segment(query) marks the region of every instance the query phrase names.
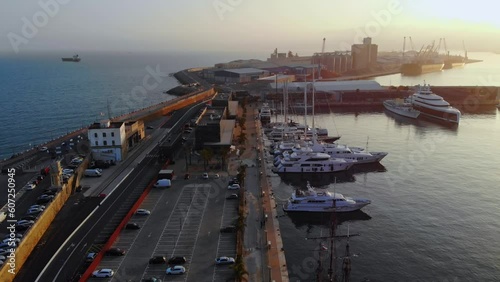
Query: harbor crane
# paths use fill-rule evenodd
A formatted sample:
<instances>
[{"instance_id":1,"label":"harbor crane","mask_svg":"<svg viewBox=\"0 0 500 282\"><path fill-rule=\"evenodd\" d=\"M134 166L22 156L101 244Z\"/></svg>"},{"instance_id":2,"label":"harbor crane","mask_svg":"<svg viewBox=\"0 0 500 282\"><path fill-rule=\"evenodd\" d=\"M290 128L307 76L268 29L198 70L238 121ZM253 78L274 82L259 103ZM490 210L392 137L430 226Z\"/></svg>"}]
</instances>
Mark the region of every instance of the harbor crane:
<instances>
[{"instance_id":1,"label":"harbor crane","mask_svg":"<svg viewBox=\"0 0 500 282\"><path fill-rule=\"evenodd\" d=\"M320 57L318 61L318 79L320 80L322 79L321 74L322 65L321 65L324 59L325 44L326 38L323 38L322 47Z\"/></svg>"}]
</instances>

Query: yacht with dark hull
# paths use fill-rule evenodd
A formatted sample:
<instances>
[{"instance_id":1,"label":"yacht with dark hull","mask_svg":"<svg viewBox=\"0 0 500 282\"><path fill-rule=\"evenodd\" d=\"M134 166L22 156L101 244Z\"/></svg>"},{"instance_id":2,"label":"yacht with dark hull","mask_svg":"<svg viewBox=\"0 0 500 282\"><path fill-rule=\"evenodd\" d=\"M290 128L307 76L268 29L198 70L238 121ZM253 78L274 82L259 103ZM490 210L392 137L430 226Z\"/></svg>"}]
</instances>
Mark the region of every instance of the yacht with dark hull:
<instances>
[{"instance_id":1,"label":"yacht with dark hull","mask_svg":"<svg viewBox=\"0 0 500 282\"><path fill-rule=\"evenodd\" d=\"M419 111L421 116L422 115L426 116L453 124L459 124L461 116L461 112L457 109L453 107L446 101L440 96L432 92L429 84L425 85L425 83L423 86L417 85L417 91L413 94L411 99L412 103L414 109Z\"/></svg>"}]
</instances>

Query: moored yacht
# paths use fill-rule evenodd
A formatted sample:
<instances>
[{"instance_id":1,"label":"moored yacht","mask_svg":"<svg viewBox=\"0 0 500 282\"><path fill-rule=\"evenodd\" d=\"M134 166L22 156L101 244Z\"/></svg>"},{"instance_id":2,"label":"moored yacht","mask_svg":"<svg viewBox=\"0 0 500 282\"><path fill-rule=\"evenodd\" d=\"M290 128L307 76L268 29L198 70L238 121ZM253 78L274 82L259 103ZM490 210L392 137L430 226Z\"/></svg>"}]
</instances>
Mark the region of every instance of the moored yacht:
<instances>
[{"instance_id":1,"label":"moored yacht","mask_svg":"<svg viewBox=\"0 0 500 282\"><path fill-rule=\"evenodd\" d=\"M412 118L416 118L420 115L420 111L414 109L410 100L408 99L394 99L392 100L387 100L383 101L383 106L384 104L385 109L396 114L407 117Z\"/></svg>"},{"instance_id":2,"label":"moored yacht","mask_svg":"<svg viewBox=\"0 0 500 282\"><path fill-rule=\"evenodd\" d=\"M368 152L362 149L353 149L345 145L341 145L333 143L323 143L313 142L312 146L302 148L297 144L292 150L297 152L300 151L304 151L325 153L335 158L341 158L356 161L356 164L361 164L379 162L389 153L385 152Z\"/></svg>"},{"instance_id":3,"label":"moored yacht","mask_svg":"<svg viewBox=\"0 0 500 282\"><path fill-rule=\"evenodd\" d=\"M271 108L270 108L268 103L263 103L262 107L261 107L259 115L260 117L261 122L263 125L268 124L271 120L272 113L271 112Z\"/></svg>"},{"instance_id":4,"label":"moored yacht","mask_svg":"<svg viewBox=\"0 0 500 282\"><path fill-rule=\"evenodd\" d=\"M367 199L345 197L341 194L312 188L308 182L307 185L307 190L296 189L292 194L292 197L284 204L283 209L286 212L349 212L358 210L371 203L371 201Z\"/></svg>"},{"instance_id":5,"label":"moored yacht","mask_svg":"<svg viewBox=\"0 0 500 282\"><path fill-rule=\"evenodd\" d=\"M419 111L423 115L455 124L459 123L461 115L460 111L452 106L440 96L432 92L429 84L425 85L422 86L418 85L418 89L412 96L412 102L413 108Z\"/></svg>"},{"instance_id":6,"label":"moored yacht","mask_svg":"<svg viewBox=\"0 0 500 282\"><path fill-rule=\"evenodd\" d=\"M356 161L343 159L334 158L327 154L311 152L307 152L298 154L296 153L291 154L289 158L284 158L278 163L277 167L273 168L273 172L278 173L329 173L343 171L352 167Z\"/></svg>"}]
</instances>

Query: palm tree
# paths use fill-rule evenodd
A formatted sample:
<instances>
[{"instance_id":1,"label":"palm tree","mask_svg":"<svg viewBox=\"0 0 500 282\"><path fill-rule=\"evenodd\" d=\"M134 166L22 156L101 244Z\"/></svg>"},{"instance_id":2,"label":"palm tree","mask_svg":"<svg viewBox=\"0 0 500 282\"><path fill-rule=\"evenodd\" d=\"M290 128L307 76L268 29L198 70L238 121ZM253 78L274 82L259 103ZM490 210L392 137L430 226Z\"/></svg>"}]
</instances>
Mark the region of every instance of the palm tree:
<instances>
[{"instance_id":1,"label":"palm tree","mask_svg":"<svg viewBox=\"0 0 500 282\"><path fill-rule=\"evenodd\" d=\"M229 147L224 147L220 149L219 154L220 152L221 162L221 166L222 168L225 167L225 164L229 155L230 149Z\"/></svg>"},{"instance_id":2,"label":"palm tree","mask_svg":"<svg viewBox=\"0 0 500 282\"><path fill-rule=\"evenodd\" d=\"M235 272L236 280L237 281L243 281L243 276L247 274L249 274L248 273L245 268L245 266L243 260L241 256L237 256L235 263L232 267Z\"/></svg>"},{"instance_id":3,"label":"palm tree","mask_svg":"<svg viewBox=\"0 0 500 282\"><path fill-rule=\"evenodd\" d=\"M200 153L201 156L204 162L204 169L207 170L207 166L209 162L212 158L213 157L213 153L212 149L208 148L204 148Z\"/></svg>"},{"instance_id":4,"label":"palm tree","mask_svg":"<svg viewBox=\"0 0 500 282\"><path fill-rule=\"evenodd\" d=\"M246 134L243 132L241 132L238 138L239 145L240 144L242 144L246 142L247 138L246 139Z\"/></svg>"}]
</instances>

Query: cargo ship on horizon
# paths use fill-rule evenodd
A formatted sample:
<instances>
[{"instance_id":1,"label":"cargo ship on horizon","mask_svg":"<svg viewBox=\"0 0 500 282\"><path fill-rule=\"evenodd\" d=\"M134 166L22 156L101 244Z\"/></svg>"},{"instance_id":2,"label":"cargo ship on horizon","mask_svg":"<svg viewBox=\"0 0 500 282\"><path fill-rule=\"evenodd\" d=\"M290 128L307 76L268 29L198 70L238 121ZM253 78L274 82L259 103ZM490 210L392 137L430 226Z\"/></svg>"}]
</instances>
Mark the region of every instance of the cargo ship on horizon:
<instances>
[{"instance_id":1,"label":"cargo ship on horizon","mask_svg":"<svg viewBox=\"0 0 500 282\"><path fill-rule=\"evenodd\" d=\"M427 46L420 49L409 62L405 61L405 52L406 38L405 36L403 47L403 60L401 66L401 74L404 75L411 76L420 75L425 73L436 72L442 71L444 67L444 62L439 56L438 50L439 46L435 47L435 42ZM413 44L410 36L410 41L413 47Z\"/></svg>"},{"instance_id":2,"label":"cargo ship on horizon","mask_svg":"<svg viewBox=\"0 0 500 282\"><path fill-rule=\"evenodd\" d=\"M75 56L68 58L64 58L63 56L62 61L65 62L80 62L81 60L81 59L78 54L73 55Z\"/></svg>"},{"instance_id":3,"label":"cargo ship on horizon","mask_svg":"<svg viewBox=\"0 0 500 282\"><path fill-rule=\"evenodd\" d=\"M411 76L420 75L426 73L442 71L446 63L442 62L413 62L411 63L402 64L401 69L401 73L404 75Z\"/></svg>"}]
</instances>

